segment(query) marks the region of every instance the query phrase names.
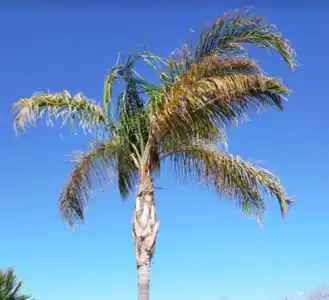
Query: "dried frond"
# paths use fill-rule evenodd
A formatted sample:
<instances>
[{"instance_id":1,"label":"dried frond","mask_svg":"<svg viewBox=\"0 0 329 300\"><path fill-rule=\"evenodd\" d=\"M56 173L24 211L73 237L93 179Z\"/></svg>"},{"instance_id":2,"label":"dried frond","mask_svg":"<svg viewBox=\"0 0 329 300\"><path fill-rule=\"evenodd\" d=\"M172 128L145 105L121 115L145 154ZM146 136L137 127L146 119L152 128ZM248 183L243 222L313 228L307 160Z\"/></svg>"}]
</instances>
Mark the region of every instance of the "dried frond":
<instances>
[{"instance_id":1,"label":"dried frond","mask_svg":"<svg viewBox=\"0 0 329 300\"><path fill-rule=\"evenodd\" d=\"M250 59L234 57L229 57L210 56L198 64L195 63L190 66L189 71L184 74L172 84L165 84L163 88L157 90L150 102L149 108L154 119L154 126L159 128L161 139L166 138L170 138L169 135L179 139L182 137L193 138L202 136L205 139L218 139L223 140L224 136L223 128L219 128L217 121L206 114L206 111L197 112L193 118L185 118L181 116L180 121L175 123L170 123L170 109L175 113L179 113L184 110L187 114L186 97L183 93L189 94L197 85L199 81L206 80L212 80L214 77L218 79L227 75L234 75L261 74L261 71L257 64ZM159 120L158 115L166 115L169 119L160 125L158 124ZM179 99L180 94L182 99Z\"/></svg>"},{"instance_id":2,"label":"dried frond","mask_svg":"<svg viewBox=\"0 0 329 300\"><path fill-rule=\"evenodd\" d=\"M116 169L116 161L118 149L118 144L114 141L109 141L105 143L94 143L92 150L86 153L80 152L75 153L72 160L76 165L70 175L67 183L60 195L59 204L61 217L71 225L73 225L75 220L79 220L83 221L84 217L84 208L93 192L94 180L96 179L98 184L102 185L105 183L109 183Z\"/></svg>"},{"instance_id":3,"label":"dried frond","mask_svg":"<svg viewBox=\"0 0 329 300\"><path fill-rule=\"evenodd\" d=\"M242 159L220 151L213 145L206 142L199 141L184 147L179 145L175 148L166 151L160 159L170 158L173 164L174 170L181 180L182 183L203 183L212 188L221 195L227 197L231 200L235 199L243 212L249 215L254 215L261 220L262 215L266 209L264 196L268 196L276 198L279 202L282 215L284 217L287 211L287 207L292 204L292 200L287 196L286 192L276 176L264 169L256 167L251 164L244 161Z\"/></svg>"},{"instance_id":4,"label":"dried frond","mask_svg":"<svg viewBox=\"0 0 329 300\"><path fill-rule=\"evenodd\" d=\"M154 110L154 121L153 123L155 135L161 137L168 133L176 130L177 128L185 130L201 128L208 130L215 127L222 128L230 126L232 121L245 119L248 112L253 109L260 110L273 106L282 110L284 101L289 92L277 79L263 76L257 73L251 74L227 74L201 79L197 78L198 73L188 72L173 84L167 87L167 90L163 94L163 100L162 109Z\"/></svg>"},{"instance_id":5,"label":"dried frond","mask_svg":"<svg viewBox=\"0 0 329 300\"><path fill-rule=\"evenodd\" d=\"M194 63L190 68L191 75L185 74L182 76L194 76L197 81L199 80L216 76L221 76L233 74L261 74L261 70L259 66L253 60L249 58L237 57L228 57L216 55L210 55L203 60L199 63Z\"/></svg>"},{"instance_id":6,"label":"dried frond","mask_svg":"<svg viewBox=\"0 0 329 300\"><path fill-rule=\"evenodd\" d=\"M172 55L168 64L168 74L165 78L164 83L172 84L184 76L192 76L184 73L199 73L199 77L212 76L221 74L242 73L260 73L260 68L254 61L249 58L242 56L228 56L217 53L212 53L204 57L202 60L198 61L193 57L192 49L187 48L186 45L176 51L176 55Z\"/></svg>"},{"instance_id":7,"label":"dried frond","mask_svg":"<svg viewBox=\"0 0 329 300\"><path fill-rule=\"evenodd\" d=\"M79 93L72 97L68 91L58 93L36 93L30 98L26 99L22 99L13 105L13 108L15 116L14 127L17 133L21 129L25 130L27 126L34 125L44 117L47 125L52 125L54 120L61 118L63 126L69 119L73 128L77 120L79 127L90 132L94 129L98 130L105 129L111 129L113 125L107 118L102 107L90 101L81 93Z\"/></svg>"}]
</instances>

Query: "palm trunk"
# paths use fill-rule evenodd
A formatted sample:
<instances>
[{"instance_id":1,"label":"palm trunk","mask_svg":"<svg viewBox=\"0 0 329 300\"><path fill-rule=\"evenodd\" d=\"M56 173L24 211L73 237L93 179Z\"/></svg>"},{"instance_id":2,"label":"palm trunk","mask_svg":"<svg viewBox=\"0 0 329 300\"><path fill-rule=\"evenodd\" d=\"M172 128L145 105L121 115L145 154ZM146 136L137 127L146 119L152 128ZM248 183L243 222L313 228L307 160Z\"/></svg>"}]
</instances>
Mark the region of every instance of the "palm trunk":
<instances>
[{"instance_id":1,"label":"palm trunk","mask_svg":"<svg viewBox=\"0 0 329 300\"><path fill-rule=\"evenodd\" d=\"M152 176L149 172L147 175L142 178L139 186L136 200L134 216L133 217L133 233L136 256L136 260L138 272L138 300L149 300L150 270L151 261L155 250L156 238L159 228L159 222L156 217L156 213L154 195L154 188Z\"/></svg>"}]
</instances>

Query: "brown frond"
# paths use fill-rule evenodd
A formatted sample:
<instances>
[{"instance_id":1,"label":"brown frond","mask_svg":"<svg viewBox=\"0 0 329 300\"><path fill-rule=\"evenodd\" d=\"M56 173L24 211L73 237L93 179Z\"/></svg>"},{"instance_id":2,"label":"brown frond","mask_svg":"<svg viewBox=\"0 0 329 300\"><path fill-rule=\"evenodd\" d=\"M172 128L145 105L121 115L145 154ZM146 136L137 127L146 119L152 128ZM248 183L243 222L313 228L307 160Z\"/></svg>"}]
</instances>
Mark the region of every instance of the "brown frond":
<instances>
[{"instance_id":1,"label":"brown frond","mask_svg":"<svg viewBox=\"0 0 329 300\"><path fill-rule=\"evenodd\" d=\"M190 72L194 72L197 81L198 80L215 76L230 74L260 74L261 70L259 66L252 60L248 58L232 57L227 57L221 56L216 54L205 57L200 63L196 63L191 66Z\"/></svg>"},{"instance_id":2,"label":"brown frond","mask_svg":"<svg viewBox=\"0 0 329 300\"><path fill-rule=\"evenodd\" d=\"M60 213L61 217L71 225L74 225L74 221L79 220L83 221L84 217L84 210L85 206L93 192L93 188L95 180L102 186L105 183L109 183L115 170L117 154L118 150L117 143L113 141L110 141L103 144L96 143L91 151L86 153L78 152L74 155L72 161L76 163L76 165L70 175L67 183L60 194L59 205Z\"/></svg>"},{"instance_id":3,"label":"brown frond","mask_svg":"<svg viewBox=\"0 0 329 300\"><path fill-rule=\"evenodd\" d=\"M287 211L287 207L292 204L292 200L287 196L286 192L276 176L265 169L254 166L244 161L239 157L235 157L229 154L219 151L214 145L210 145L206 142L197 142L185 147L178 147L167 151L160 159L170 158L173 164L174 170L181 180L182 183L204 183L213 189L222 196L227 197L231 200L236 199L238 205L245 214L254 215L261 220L262 215L266 209L265 200L266 195L277 199L280 206L282 216L284 217Z\"/></svg>"},{"instance_id":4,"label":"brown frond","mask_svg":"<svg viewBox=\"0 0 329 300\"><path fill-rule=\"evenodd\" d=\"M211 107L206 104L210 104L214 101L207 95L200 93L200 87L204 86L207 90L205 83L209 82L218 81L222 79L224 84L235 75L261 75L261 71L257 64L250 59L235 57L226 57L214 55L208 57L198 64L195 63L191 65L189 71L184 74L172 84L166 84L163 89L158 91L157 97L154 98L150 105L151 109L151 114L154 120L153 126L155 134L159 139L170 138L170 136L180 139L201 137L205 139L214 140L219 138L222 142L225 138L225 134L223 128L224 123L218 119L215 112L211 111ZM211 89L221 95L221 89L217 88L217 90ZM225 114L226 110L223 104L224 109L222 113ZM231 116L229 123L235 118ZM207 105L206 109L202 108Z\"/></svg>"},{"instance_id":5,"label":"brown frond","mask_svg":"<svg viewBox=\"0 0 329 300\"><path fill-rule=\"evenodd\" d=\"M173 84L168 86L162 97L163 104L161 109L155 110L154 115L154 135L161 137L179 128L187 130L191 129L191 124L195 130L199 127L204 127L207 131L209 126L223 128L231 125L232 121L244 119L250 110L255 109L258 111L273 106L282 110L284 101L289 92L277 79L264 76L258 73L250 74L242 74L236 73L199 78L196 74L203 74L199 71L194 73L192 69ZM207 72L205 67L203 75Z\"/></svg>"}]
</instances>

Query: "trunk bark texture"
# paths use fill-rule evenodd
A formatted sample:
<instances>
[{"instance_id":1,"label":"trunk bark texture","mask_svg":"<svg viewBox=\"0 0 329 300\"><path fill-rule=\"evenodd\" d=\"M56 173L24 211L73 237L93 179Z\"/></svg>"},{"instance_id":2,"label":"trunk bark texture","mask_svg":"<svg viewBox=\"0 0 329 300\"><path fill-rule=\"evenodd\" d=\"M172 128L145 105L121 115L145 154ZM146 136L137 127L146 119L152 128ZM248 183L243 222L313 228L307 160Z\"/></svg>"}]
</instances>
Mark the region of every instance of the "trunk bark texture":
<instances>
[{"instance_id":1,"label":"trunk bark texture","mask_svg":"<svg viewBox=\"0 0 329 300\"><path fill-rule=\"evenodd\" d=\"M159 222L156 217L156 210L154 196L154 188L152 176L149 173L143 177L139 186L135 206L135 210L133 218L133 235L136 254L136 260L138 272L138 300L149 300L150 270L151 261L155 250L156 239L159 228Z\"/></svg>"}]
</instances>

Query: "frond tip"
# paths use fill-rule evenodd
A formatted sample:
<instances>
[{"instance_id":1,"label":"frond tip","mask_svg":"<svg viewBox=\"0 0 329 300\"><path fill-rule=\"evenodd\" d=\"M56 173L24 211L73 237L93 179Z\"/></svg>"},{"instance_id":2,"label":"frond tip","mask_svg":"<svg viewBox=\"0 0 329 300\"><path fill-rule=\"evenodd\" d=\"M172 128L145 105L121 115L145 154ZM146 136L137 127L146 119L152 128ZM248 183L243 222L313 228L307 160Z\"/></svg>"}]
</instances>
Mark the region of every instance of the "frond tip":
<instances>
[{"instance_id":1,"label":"frond tip","mask_svg":"<svg viewBox=\"0 0 329 300\"><path fill-rule=\"evenodd\" d=\"M250 216L254 215L261 220L263 214L266 210L265 200L264 195L278 199L283 219L285 216L288 208L293 202L286 192L276 176L265 169L253 166L253 165L244 161L240 158L219 151L212 145L200 143L199 143L167 153L164 157L171 157L176 172L184 183L194 182L203 182L221 195L227 197L231 200L235 199L243 212Z\"/></svg>"}]
</instances>

